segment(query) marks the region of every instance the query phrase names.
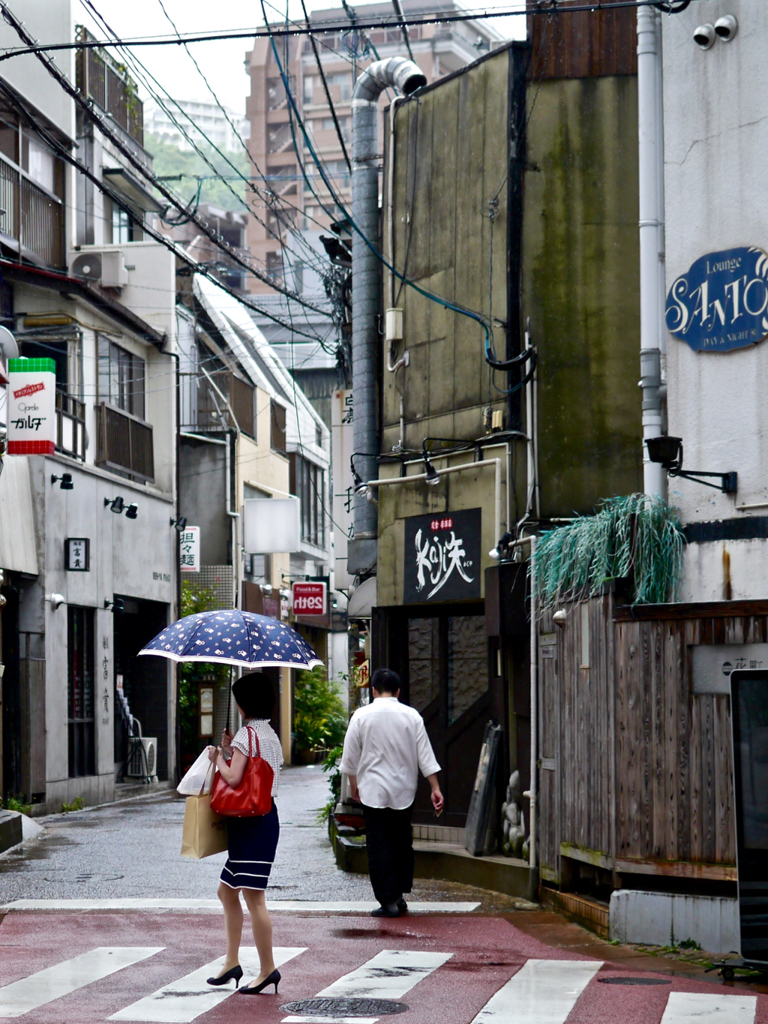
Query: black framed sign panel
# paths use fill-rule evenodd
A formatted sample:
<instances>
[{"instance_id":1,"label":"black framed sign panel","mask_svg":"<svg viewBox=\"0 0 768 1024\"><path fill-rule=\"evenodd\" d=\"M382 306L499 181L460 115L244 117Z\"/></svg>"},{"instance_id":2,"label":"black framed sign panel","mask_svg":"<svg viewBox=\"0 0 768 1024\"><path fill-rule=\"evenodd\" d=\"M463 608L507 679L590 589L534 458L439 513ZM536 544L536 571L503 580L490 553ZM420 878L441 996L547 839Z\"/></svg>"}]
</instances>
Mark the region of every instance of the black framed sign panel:
<instances>
[{"instance_id":1,"label":"black framed sign panel","mask_svg":"<svg viewBox=\"0 0 768 1024\"><path fill-rule=\"evenodd\" d=\"M740 923L741 954L744 960L768 965L768 671L763 669L733 671L730 675L738 873L738 896Z\"/></svg>"}]
</instances>

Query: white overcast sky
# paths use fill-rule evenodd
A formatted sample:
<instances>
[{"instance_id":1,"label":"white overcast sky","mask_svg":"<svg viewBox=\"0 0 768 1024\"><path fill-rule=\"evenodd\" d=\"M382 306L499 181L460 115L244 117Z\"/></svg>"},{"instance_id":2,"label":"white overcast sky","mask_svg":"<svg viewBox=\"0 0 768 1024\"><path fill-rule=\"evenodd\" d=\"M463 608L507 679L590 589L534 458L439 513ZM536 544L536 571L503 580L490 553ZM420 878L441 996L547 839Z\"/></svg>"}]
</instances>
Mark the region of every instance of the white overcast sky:
<instances>
[{"instance_id":1,"label":"white overcast sky","mask_svg":"<svg viewBox=\"0 0 768 1024\"><path fill-rule=\"evenodd\" d=\"M245 29L262 25L259 0L162 0L165 9L181 33ZM247 39L191 44L190 48L220 100L235 111L243 112L249 85L244 69L244 56L249 47ZM189 57L181 46L137 47L134 53L174 99L210 99L210 94ZM93 0L93 4L113 30L123 38L140 37L170 33L174 31L164 15L160 0ZM494 28L509 38L523 38L525 31L525 17L492 18ZM75 22L86 24L98 38L104 38L104 29L96 24L83 0L72 0ZM515 0L487 0L482 10L509 10L515 6ZM308 10L329 8L336 5L343 11L340 0L305 0ZM277 7L284 17L285 0L270 0L276 7L267 6L268 17L278 19ZM291 18L301 17L300 0L289 0ZM468 2L464 5L473 10L478 9Z\"/></svg>"}]
</instances>

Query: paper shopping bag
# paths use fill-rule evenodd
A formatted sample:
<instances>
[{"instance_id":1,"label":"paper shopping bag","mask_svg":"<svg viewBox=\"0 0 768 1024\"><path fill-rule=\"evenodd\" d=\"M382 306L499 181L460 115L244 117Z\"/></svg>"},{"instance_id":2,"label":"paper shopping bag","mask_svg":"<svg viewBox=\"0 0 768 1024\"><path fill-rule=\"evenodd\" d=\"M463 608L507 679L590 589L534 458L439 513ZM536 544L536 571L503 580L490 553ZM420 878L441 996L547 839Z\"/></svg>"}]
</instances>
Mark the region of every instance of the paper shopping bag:
<instances>
[{"instance_id":1,"label":"paper shopping bag","mask_svg":"<svg viewBox=\"0 0 768 1024\"><path fill-rule=\"evenodd\" d=\"M201 859L227 850L228 837L226 819L211 810L211 794L187 797L184 818L181 855L188 858Z\"/></svg>"}]
</instances>

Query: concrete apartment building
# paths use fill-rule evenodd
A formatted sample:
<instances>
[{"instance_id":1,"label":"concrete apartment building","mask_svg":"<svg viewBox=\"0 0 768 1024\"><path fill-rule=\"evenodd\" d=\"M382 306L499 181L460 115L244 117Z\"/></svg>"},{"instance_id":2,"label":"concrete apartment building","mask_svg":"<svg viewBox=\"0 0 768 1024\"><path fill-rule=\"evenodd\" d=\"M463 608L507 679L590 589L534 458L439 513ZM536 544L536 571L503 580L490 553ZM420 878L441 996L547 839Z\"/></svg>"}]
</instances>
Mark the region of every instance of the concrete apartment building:
<instances>
[{"instance_id":1,"label":"concrete apartment building","mask_svg":"<svg viewBox=\"0 0 768 1024\"><path fill-rule=\"evenodd\" d=\"M145 131L184 151L191 151L193 147L186 135L199 144L215 146L228 152L239 152L242 148L242 140L248 140L249 124L245 117L228 108L224 108L214 102L198 100L170 99L164 105L165 109L153 101L147 101L144 113Z\"/></svg>"},{"instance_id":2,"label":"concrete apartment building","mask_svg":"<svg viewBox=\"0 0 768 1024\"><path fill-rule=\"evenodd\" d=\"M33 804L36 813L52 812L78 799L89 805L114 799L116 780L130 775L129 713L139 718L145 739L142 776L166 778L176 770L174 670L157 659L135 658L140 646L176 616L177 535L171 525L176 516L175 281L173 254L145 234L158 207L125 157L125 149L151 169L151 157L143 147L142 110L126 72L106 54L91 48L83 58L64 50L55 63L91 102L94 117L84 116L46 67L32 55L5 63L0 81L0 204L5 212L0 230L1 322L15 337L0 390L0 711L1 730L0 791ZM63 0L56 5L14 4L15 12L33 38L71 40L73 7ZM8 429L23 430L24 415L40 417L43 393L55 418L53 438L20 452ZM47 382L20 388L12 382L28 363L47 374ZM9 23L0 32L3 47L19 46L19 36ZM71 151L90 173L78 173L62 156Z\"/></svg>"}]
</instances>

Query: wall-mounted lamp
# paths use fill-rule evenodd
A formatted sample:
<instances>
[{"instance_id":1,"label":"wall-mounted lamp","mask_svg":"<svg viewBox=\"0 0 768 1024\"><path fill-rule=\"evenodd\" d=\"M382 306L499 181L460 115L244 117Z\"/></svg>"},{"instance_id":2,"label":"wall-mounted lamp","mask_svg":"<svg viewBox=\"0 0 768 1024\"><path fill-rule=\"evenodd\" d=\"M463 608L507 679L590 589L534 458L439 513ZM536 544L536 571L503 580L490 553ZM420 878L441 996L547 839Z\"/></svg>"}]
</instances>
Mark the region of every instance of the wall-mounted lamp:
<instances>
[{"instance_id":1,"label":"wall-mounted lamp","mask_svg":"<svg viewBox=\"0 0 768 1024\"><path fill-rule=\"evenodd\" d=\"M355 493L362 496L366 496L368 491L368 485L363 480L358 472L357 472L352 465L353 485Z\"/></svg>"},{"instance_id":2,"label":"wall-mounted lamp","mask_svg":"<svg viewBox=\"0 0 768 1024\"><path fill-rule=\"evenodd\" d=\"M179 517L177 520L172 517L170 519L170 525L174 527L179 533L183 532L186 527L187 523L187 517Z\"/></svg>"},{"instance_id":3,"label":"wall-mounted lamp","mask_svg":"<svg viewBox=\"0 0 768 1024\"><path fill-rule=\"evenodd\" d=\"M111 499L104 497L104 507L110 506L112 512L118 514L122 513L125 507L124 499L120 496L116 496L115 498Z\"/></svg>"},{"instance_id":4,"label":"wall-mounted lamp","mask_svg":"<svg viewBox=\"0 0 768 1024\"><path fill-rule=\"evenodd\" d=\"M122 598L117 597L113 600L105 599L104 604L104 608L112 611L113 614L118 613L122 613L124 610L124 602Z\"/></svg>"},{"instance_id":5,"label":"wall-mounted lamp","mask_svg":"<svg viewBox=\"0 0 768 1024\"><path fill-rule=\"evenodd\" d=\"M427 485L434 486L440 483L440 477L434 466L426 456L424 457L426 478L425 481Z\"/></svg>"},{"instance_id":6,"label":"wall-mounted lamp","mask_svg":"<svg viewBox=\"0 0 768 1024\"><path fill-rule=\"evenodd\" d=\"M717 37L714 26L708 22L699 26L694 30L693 37L695 43L702 49L707 50L713 46Z\"/></svg>"},{"instance_id":7,"label":"wall-mounted lamp","mask_svg":"<svg viewBox=\"0 0 768 1024\"><path fill-rule=\"evenodd\" d=\"M137 504L133 503L126 508L126 518L133 520L137 519L138 513L138 508Z\"/></svg>"},{"instance_id":8,"label":"wall-mounted lamp","mask_svg":"<svg viewBox=\"0 0 768 1024\"><path fill-rule=\"evenodd\" d=\"M511 554L509 545L513 538L511 533L505 532L497 543L496 547L489 552L489 557L497 561L507 561L511 559Z\"/></svg>"},{"instance_id":9,"label":"wall-mounted lamp","mask_svg":"<svg viewBox=\"0 0 768 1024\"><path fill-rule=\"evenodd\" d=\"M725 15L716 21L714 27L715 32L718 38L725 42L731 41L737 33L738 29L738 23L737 18L733 15Z\"/></svg>"},{"instance_id":10,"label":"wall-mounted lamp","mask_svg":"<svg viewBox=\"0 0 768 1024\"><path fill-rule=\"evenodd\" d=\"M567 614L565 609L558 609L553 615L553 620L554 624L560 628L564 628L566 624L567 618Z\"/></svg>"},{"instance_id":11,"label":"wall-mounted lamp","mask_svg":"<svg viewBox=\"0 0 768 1024\"><path fill-rule=\"evenodd\" d=\"M55 475L51 475L51 483L54 484L58 481L60 481L60 489L65 490L73 490L74 487L72 475L71 473L63 473L60 477Z\"/></svg>"},{"instance_id":12,"label":"wall-mounted lamp","mask_svg":"<svg viewBox=\"0 0 768 1024\"><path fill-rule=\"evenodd\" d=\"M727 494L736 494L738 484L738 475L736 471L727 473L683 470L683 444L681 438L666 435L654 438L649 438L645 440L651 462L659 463L666 469L670 476L687 478L722 491ZM704 477L719 479L720 483L713 483Z\"/></svg>"},{"instance_id":13,"label":"wall-mounted lamp","mask_svg":"<svg viewBox=\"0 0 768 1024\"><path fill-rule=\"evenodd\" d=\"M259 584L259 588L263 596L269 596L273 593L273 588L271 584Z\"/></svg>"}]
</instances>

